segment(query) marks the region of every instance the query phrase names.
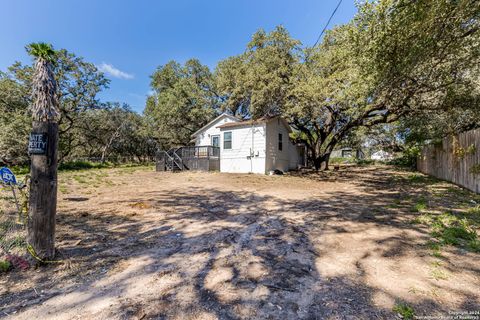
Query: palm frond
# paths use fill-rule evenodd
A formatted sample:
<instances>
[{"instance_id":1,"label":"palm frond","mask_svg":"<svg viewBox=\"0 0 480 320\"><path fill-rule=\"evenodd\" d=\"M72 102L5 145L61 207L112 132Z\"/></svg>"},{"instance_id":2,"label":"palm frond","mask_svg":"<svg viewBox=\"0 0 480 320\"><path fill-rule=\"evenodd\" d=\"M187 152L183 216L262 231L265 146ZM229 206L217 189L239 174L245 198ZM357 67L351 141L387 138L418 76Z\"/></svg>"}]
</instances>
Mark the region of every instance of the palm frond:
<instances>
[{"instance_id":1,"label":"palm frond","mask_svg":"<svg viewBox=\"0 0 480 320\"><path fill-rule=\"evenodd\" d=\"M57 84L55 79L52 65L56 58L56 54L51 45L44 43L32 43L26 47L29 54L35 58L35 66L32 84L32 100L33 104L31 107L34 120L39 121L56 121L59 115L57 88Z\"/></svg>"},{"instance_id":2,"label":"palm frond","mask_svg":"<svg viewBox=\"0 0 480 320\"><path fill-rule=\"evenodd\" d=\"M38 42L40 43L32 43L26 46L26 49L28 53L32 56L36 58L40 58L49 62L54 63L56 58L56 52L51 44L49 44L42 42Z\"/></svg>"}]
</instances>

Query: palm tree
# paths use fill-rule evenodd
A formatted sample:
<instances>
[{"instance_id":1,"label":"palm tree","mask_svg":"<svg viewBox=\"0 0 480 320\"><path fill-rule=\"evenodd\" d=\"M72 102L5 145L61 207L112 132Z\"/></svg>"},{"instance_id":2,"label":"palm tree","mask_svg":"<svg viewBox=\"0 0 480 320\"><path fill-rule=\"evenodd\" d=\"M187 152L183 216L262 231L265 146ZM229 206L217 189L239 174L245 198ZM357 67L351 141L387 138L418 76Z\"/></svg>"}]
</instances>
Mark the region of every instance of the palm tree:
<instances>
[{"instance_id":1,"label":"palm tree","mask_svg":"<svg viewBox=\"0 0 480 320\"><path fill-rule=\"evenodd\" d=\"M53 48L52 45L41 42L39 43L31 43L26 48L27 52L35 59L35 64L34 73L32 81L32 111L34 120L47 122L56 121L59 115L58 109L57 86L54 75L53 67L56 57L56 53Z\"/></svg>"},{"instance_id":2,"label":"palm tree","mask_svg":"<svg viewBox=\"0 0 480 320\"><path fill-rule=\"evenodd\" d=\"M56 54L51 45L44 43L32 43L26 47L27 52L35 59L35 66L32 81L32 112L33 118L32 133L30 137L29 150L31 154L31 171L28 228L28 248L33 257L40 261L44 261L53 258L55 254L55 222L57 198L57 173L58 119L59 113L57 91L57 85L54 74L53 68L56 58Z\"/></svg>"}]
</instances>

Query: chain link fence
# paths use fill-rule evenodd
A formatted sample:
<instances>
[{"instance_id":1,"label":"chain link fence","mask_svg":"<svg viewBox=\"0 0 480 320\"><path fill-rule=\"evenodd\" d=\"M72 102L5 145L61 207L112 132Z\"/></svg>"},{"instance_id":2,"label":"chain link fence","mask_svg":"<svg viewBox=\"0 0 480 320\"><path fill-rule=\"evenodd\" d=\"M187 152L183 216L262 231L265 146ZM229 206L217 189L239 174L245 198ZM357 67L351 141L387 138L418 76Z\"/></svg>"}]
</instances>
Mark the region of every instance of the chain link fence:
<instances>
[{"instance_id":1,"label":"chain link fence","mask_svg":"<svg viewBox=\"0 0 480 320\"><path fill-rule=\"evenodd\" d=\"M0 261L6 261L8 257L24 255L27 247L26 236L26 229L28 214L28 181L24 180L24 181L12 186L0 183Z\"/></svg>"}]
</instances>

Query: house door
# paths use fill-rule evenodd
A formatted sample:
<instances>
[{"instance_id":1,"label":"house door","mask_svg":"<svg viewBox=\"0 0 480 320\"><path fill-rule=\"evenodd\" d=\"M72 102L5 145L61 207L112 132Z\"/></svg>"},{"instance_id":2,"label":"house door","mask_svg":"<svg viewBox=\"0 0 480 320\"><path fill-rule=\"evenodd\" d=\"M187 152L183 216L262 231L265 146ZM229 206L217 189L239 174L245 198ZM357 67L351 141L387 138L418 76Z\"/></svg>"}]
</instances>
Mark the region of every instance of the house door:
<instances>
[{"instance_id":1,"label":"house door","mask_svg":"<svg viewBox=\"0 0 480 320\"><path fill-rule=\"evenodd\" d=\"M212 135L211 138L211 145L215 147L219 147L220 145L220 136L218 135Z\"/></svg>"}]
</instances>

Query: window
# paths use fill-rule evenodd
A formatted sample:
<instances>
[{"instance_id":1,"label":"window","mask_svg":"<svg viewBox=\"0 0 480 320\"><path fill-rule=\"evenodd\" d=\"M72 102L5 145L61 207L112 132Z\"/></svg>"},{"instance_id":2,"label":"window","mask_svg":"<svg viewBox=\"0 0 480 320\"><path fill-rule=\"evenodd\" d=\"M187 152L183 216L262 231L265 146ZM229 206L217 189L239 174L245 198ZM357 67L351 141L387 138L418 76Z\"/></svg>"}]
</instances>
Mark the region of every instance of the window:
<instances>
[{"instance_id":1,"label":"window","mask_svg":"<svg viewBox=\"0 0 480 320\"><path fill-rule=\"evenodd\" d=\"M232 132L224 132L224 149L232 149Z\"/></svg>"},{"instance_id":2,"label":"window","mask_svg":"<svg viewBox=\"0 0 480 320\"><path fill-rule=\"evenodd\" d=\"M283 136L280 132L278 135L278 150L281 151L283 150Z\"/></svg>"},{"instance_id":3,"label":"window","mask_svg":"<svg viewBox=\"0 0 480 320\"><path fill-rule=\"evenodd\" d=\"M212 135L211 140L211 145L215 147L219 147L220 145L220 136L218 135Z\"/></svg>"}]
</instances>

